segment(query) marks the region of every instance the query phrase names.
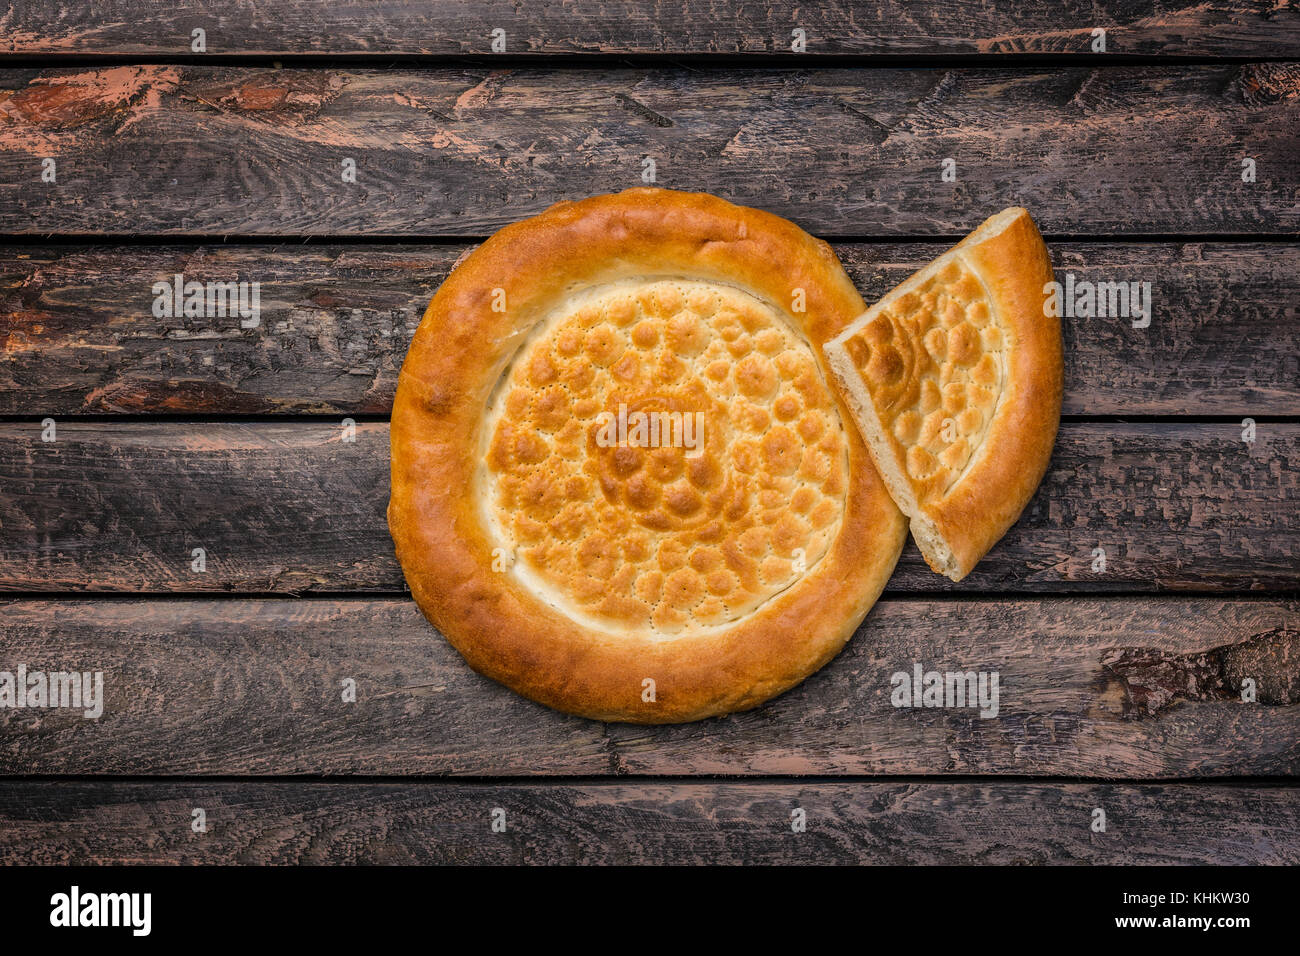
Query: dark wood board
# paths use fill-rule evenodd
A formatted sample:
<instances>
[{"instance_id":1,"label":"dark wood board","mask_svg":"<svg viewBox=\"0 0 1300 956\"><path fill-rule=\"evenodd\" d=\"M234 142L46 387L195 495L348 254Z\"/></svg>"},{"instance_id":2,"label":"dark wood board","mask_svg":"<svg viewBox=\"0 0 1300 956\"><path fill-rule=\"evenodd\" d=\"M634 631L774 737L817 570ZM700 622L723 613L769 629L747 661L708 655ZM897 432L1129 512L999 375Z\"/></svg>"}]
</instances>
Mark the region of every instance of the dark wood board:
<instances>
[{"instance_id":1,"label":"dark wood board","mask_svg":"<svg viewBox=\"0 0 1300 956\"><path fill-rule=\"evenodd\" d=\"M839 657L799 687L753 712L677 727L609 725L551 712L472 672L408 600L284 600L24 601L0 605L0 668L102 673L106 692L97 720L69 710L0 709L0 775L463 775L474 776L879 775L988 774L1145 779L1297 774L1300 770L1300 605L1294 600L1111 598L883 600ZM925 670L998 672L998 713L984 718L972 709L900 709L891 705L892 676L920 664ZM1247 675L1257 682L1257 702L1242 702L1239 688ZM343 680L356 681L356 702L343 701Z\"/></svg>"},{"instance_id":2,"label":"dark wood board","mask_svg":"<svg viewBox=\"0 0 1300 956\"><path fill-rule=\"evenodd\" d=\"M91 414L387 414L409 337L432 294L469 245L379 245L25 246L0 247L0 414L33 416ZM1128 318L1066 318L1066 415L1300 416L1300 245L1265 243L1055 243L1052 247L1059 279L1151 282L1153 311L1150 328L1135 328ZM241 329L239 319L154 318L152 285L180 273L188 280L259 282L261 314L258 328ZM836 250L867 301L874 301L942 251L942 245L841 243Z\"/></svg>"},{"instance_id":3,"label":"dark wood board","mask_svg":"<svg viewBox=\"0 0 1300 956\"><path fill-rule=\"evenodd\" d=\"M643 5L400 0L200 2L16 0L0 13L0 669L103 671L106 699L97 720L66 709L0 708L0 863L691 863L1300 864L1300 385L1300 8L1229 0L1043 0ZM910 542L881 599L842 653L798 687L751 712L676 727L603 724L550 711L473 672L409 599L387 529L388 416L405 350L427 302L458 260L493 231L562 201L640 185L649 159L657 186L704 191L778 213L831 242L866 300L873 301L1003 206L1026 205L1049 240L1058 277L1152 283L1153 320L1066 318L1065 420L1047 476L1019 522L961 585L931 573ZM154 317L154 284L174 276L260 283L261 320ZM923 670L998 672L999 709L893 707L892 675ZM807 811L807 833L790 832L794 809ZM507 832L492 833L493 808L506 811ZM205 810L208 832L192 832L193 809Z\"/></svg>"},{"instance_id":4,"label":"dark wood board","mask_svg":"<svg viewBox=\"0 0 1300 956\"><path fill-rule=\"evenodd\" d=\"M1268 786L861 782L856 783L470 784L422 783L148 783L7 781L0 784L0 862L15 863L428 864L807 864L1295 864L1300 862L1300 803L1293 788ZM205 810L207 833L191 831L194 809ZM792 813L799 808L806 814L806 832L792 833ZM1106 832L1092 832L1092 819L1097 808L1106 812ZM505 832L492 832L493 811L504 810Z\"/></svg>"},{"instance_id":5,"label":"dark wood board","mask_svg":"<svg viewBox=\"0 0 1300 956\"><path fill-rule=\"evenodd\" d=\"M40 421L0 424L0 590L39 591L229 592L398 591L404 586L386 525L389 457L386 423L358 423L350 443L343 425L316 421L228 423L65 422L47 444ZM888 587L892 591L1036 591L1295 590L1300 570L1300 424L1259 422L1254 443L1243 442L1240 422L1064 423L1046 479L1016 525L959 586L929 571L910 543ZM191 571L194 548L205 549L205 572ZM1105 550L1105 569L1093 570L1098 547Z\"/></svg>"},{"instance_id":6,"label":"dark wood board","mask_svg":"<svg viewBox=\"0 0 1300 956\"><path fill-rule=\"evenodd\" d=\"M763 206L827 237L959 236L1002 207L1025 204L1048 234L1093 236L1151 234L1296 235L1300 227L1295 191L1300 178L1300 64L1271 62L1198 66L1026 69L502 69L359 70L126 65L78 70L0 70L0 231L17 234L479 236L563 200L642 184L643 158L655 160L657 185L711 191L741 204ZM57 182L42 182L42 158L57 159ZM956 161L957 182L940 182L943 159ZM1242 159L1256 161L1257 182L1242 182ZM343 163L355 160L357 182L343 182Z\"/></svg>"},{"instance_id":7,"label":"dark wood board","mask_svg":"<svg viewBox=\"0 0 1300 956\"><path fill-rule=\"evenodd\" d=\"M518 3L499 0L385 0L379 2L356 0L261 0L256 4L188 0L162 5L141 0L103 0L75 7L58 0L17 0L6 20L0 52L43 55L191 53L193 27L205 28L207 54L488 54L493 29L505 30L505 52L513 54L725 54L790 52L793 28L805 30L806 54L1000 54L1011 53L1092 54L1092 29L1107 28L1107 52L1125 54L1290 55L1300 43L1300 21L1293 6L1228 0L1210 2L1130 0L1044 2L1040 0L919 2L851 0L833 4L763 3L719 6L706 0L681 0L672 4L610 2L575 4Z\"/></svg>"}]
</instances>

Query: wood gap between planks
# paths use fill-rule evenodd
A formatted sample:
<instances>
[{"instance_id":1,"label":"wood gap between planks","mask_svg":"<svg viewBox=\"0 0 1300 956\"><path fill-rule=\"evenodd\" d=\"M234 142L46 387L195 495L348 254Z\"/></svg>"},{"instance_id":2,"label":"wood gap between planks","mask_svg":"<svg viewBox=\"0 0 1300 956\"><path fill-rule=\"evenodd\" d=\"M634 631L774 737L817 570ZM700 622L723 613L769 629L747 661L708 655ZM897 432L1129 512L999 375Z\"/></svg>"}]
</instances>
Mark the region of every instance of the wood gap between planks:
<instances>
[{"instance_id":1,"label":"wood gap between planks","mask_svg":"<svg viewBox=\"0 0 1300 956\"><path fill-rule=\"evenodd\" d=\"M152 424L173 426L195 424L294 424L315 425L349 418L360 424L389 424L391 415L384 413L365 413L353 412L260 414L213 413L209 415L186 413L171 415L156 413L123 413L33 412L29 414L0 414L0 424L38 424L47 417L60 421L88 424ZM1235 424L1241 421L1242 415L1110 414L1062 414L1060 422L1072 424L1175 424ZM1280 415L1255 414L1248 416L1258 423L1271 424L1300 424L1300 415Z\"/></svg>"},{"instance_id":2,"label":"wood gap between planks","mask_svg":"<svg viewBox=\"0 0 1300 956\"><path fill-rule=\"evenodd\" d=\"M0 249L37 246L110 247L162 246L166 247L247 246L281 247L286 246L454 246L483 244L490 235L409 234L339 234L249 234L183 233L116 234L104 233L58 233L40 234L0 233ZM1300 233L1097 233L1087 234L1043 234L1046 244L1112 245L1263 244L1290 245L1300 243ZM820 232L815 237L834 244L909 245L933 245L954 244L964 239L966 234L948 233L900 235L840 234Z\"/></svg>"},{"instance_id":3,"label":"wood gap between planks","mask_svg":"<svg viewBox=\"0 0 1300 956\"><path fill-rule=\"evenodd\" d=\"M1055 53L964 53L942 54L876 53L580 53L426 54L405 52L341 54L287 53L120 54L112 53L38 54L0 54L0 69L81 69L118 65L151 66L215 66L235 68L308 69L460 68L606 70L612 68L641 69L688 69L694 72L751 69L769 72L829 68L870 70L885 69L1036 69L1070 67L1111 68L1240 65L1256 63L1287 63L1296 61L1296 53L1219 55L1213 54L1154 54L1094 53L1089 49Z\"/></svg>"},{"instance_id":4,"label":"wood gap between planks","mask_svg":"<svg viewBox=\"0 0 1300 956\"><path fill-rule=\"evenodd\" d=\"M367 604L412 601L411 592L390 590L232 591L104 591L82 590L54 591L0 589L0 606L23 602L77 602L82 603L148 601L153 603L182 602L218 602L232 600L350 602ZM1163 601L1231 601L1266 603L1300 599L1299 588L1262 591L1238 591L1180 589L1176 591L1130 589L1109 591L1017 591L1013 590L883 591L876 603L994 603L1025 599L1063 601L1075 601L1104 599L1110 601L1159 599Z\"/></svg>"},{"instance_id":5,"label":"wood gap between planks","mask_svg":"<svg viewBox=\"0 0 1300 956\"><path fill-rule=\"evenodd\" d=\"M259 784L396 785L423 785L448 788L479 785L527 788L540 786L553 787L626 786L630 780L647 787L723 783L781 786L806 784L829 785L880 784L899 785L1032 785L1039 786L1068 785L1188 787L1204 786L1300 790L1300 778L1271 775L1241 775L1229 777L1121 777L1008 774L898 774L811 774L800 775L686 774L678 776L628 774L615 776L576 775L534 776L453 775L277 774L152 775L70 774L5 774L0 779L3 783L87 783L191 785L255 783Z\"/></svg>"}]
</instances>

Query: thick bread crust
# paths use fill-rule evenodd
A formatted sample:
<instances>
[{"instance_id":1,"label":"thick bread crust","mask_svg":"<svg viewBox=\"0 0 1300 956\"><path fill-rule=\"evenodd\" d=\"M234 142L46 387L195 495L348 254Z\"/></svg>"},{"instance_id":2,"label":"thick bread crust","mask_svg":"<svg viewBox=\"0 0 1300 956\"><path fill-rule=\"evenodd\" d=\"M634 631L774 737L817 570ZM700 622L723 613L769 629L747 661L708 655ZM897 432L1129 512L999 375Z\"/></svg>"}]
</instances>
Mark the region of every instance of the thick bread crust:
<instances>
[{"instance_id":1,"label":"thick bread crust","mask_svg":"<svg viewBox=\"0 0 1300 956\"><path fill-rule=\"evenodd\" d=\"M789 688L825 664L845 644L880 593L900 554L906 527L842 405L839 409L850 461L840 531L823 557L791 586L732 624L679 635L626 634L586 625L537 597L516 575L492 570L494 541L474 491L482 477L485 410L495 387L533 328L575 290L629 277L666 275L726 283L771 303L810 342L820 364L822 346L862 312L863 303L830 248L783 219L706 195L636 189L555 206L537 217L504 228L461 262L435 295L413 340L399 379L391 426L392 490L388 516L399 559L418 606L476 670L550 707L596 719L651 723L687 721L749 708ZM807 312L791 313L792 291L803 288ZM643 700L646 679L654 680L654 702ZM505 311L492 310L504 293Z\"/></svg>"},{"instance_id":2,"label":"thick bread crust","mask_svg":"<svg viewBox=\"0 0 1300 956\"><path fill-rule=\"evenodd\" d=\"M1062 395L1063 365L1060 320L1044 314L1045 286L1053 277L1046 247L1028 212L1014 207L994 216L952 250L885 297L825 348L836 376L844 388L873 455L893 496L911 520L912 533L932 569L959 582L1015 522L1037 489L1047 469L1059 423ZM930 277L941 275L945 269L977 277L982 289L976 308L986 308L998 335L1001 368L996 398L978 446L964 463L958 455L950 460L956 480L947 486L948 471L937 465L935 477L917 478L916 446L935 440L931 429L909 431L904 423L886 427L891 410L872 400L873 374L879 367L863 362L871 347L859 339L859 360L853 359L854 341L902 295L919 291ZM922 347L912 342L920 366L926 363ZM958 337L937 344L951 350ZM929 369L942 364L942 351ZM946 409L930 410L936 420ZM918 376L910 364L905 375Z\"/></svg>"},{"instance_id":3,"label":"thick bread crust","mask_svg":"<svg viewBox=\"0 0 1300 956\"><path fill-rule=\"evenodd\" d=\"M981 277L1008 332L1006 383L980 456L957 486L931 509L932 521L957 560L956 581L964 577L1016 521L1041 483L1048 466L1059 425L1063 388L1063 357L1060 319L1044 313L1044 286L1054 279L1048 252L1027 210L1019 210L1020 215L997 236L974 245L964 252Z\"/></svg>"}]
</instances>

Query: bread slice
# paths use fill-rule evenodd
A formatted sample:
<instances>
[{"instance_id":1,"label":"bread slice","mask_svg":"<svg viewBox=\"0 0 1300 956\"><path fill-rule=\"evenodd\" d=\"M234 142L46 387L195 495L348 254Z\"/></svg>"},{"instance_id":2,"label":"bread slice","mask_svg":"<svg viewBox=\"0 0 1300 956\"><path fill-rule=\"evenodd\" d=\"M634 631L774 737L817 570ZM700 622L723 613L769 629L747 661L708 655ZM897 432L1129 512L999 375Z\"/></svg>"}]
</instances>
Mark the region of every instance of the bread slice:
<instances>
[{"instance_id":1,"label":"bread slice","mask_svg":"<svg viewBox=\"0 0 1300 956\"><path fill-rule=\"evenodd\" d=\"M889 492L910 521L912 534L931 569L959 582L1017 519L1039 485L1047 467L1059 422L1063 378L1060 318L1045 316L1046 286L1053 278L1046 248L1027 210L1011 207L987 220L963 241L891 291L823 348Z\"/></svg>"}]
</instances>

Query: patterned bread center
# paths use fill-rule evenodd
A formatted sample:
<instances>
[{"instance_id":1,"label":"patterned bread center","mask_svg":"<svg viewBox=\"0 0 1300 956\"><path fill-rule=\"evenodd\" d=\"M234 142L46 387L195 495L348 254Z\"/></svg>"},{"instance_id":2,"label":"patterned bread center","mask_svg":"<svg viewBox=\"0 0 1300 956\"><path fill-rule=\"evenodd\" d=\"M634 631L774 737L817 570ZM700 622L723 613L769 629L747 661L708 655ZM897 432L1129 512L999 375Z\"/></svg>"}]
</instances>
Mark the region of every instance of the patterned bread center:
<instances>
[{"instance_id":1,"label":"patterned bread center","mask_svg":"<svg viewBox=\"0 0 1300 956\"><path fill-rule=\"evenodd\" d=\"M892 301L856 335L846 341L845 348L861 375L884 427L906 451L906 469L916 485L920 501L943 496L960 477L985 438L1003 385L1004 335L993 315L980 280L968 267L955 258L918 287Z\"/></svg>"},{"instance_id":2,"label":"patterned bread center","mask_svg":"<svg viewBox=\"0 0 1300 956\"><path fill-rule=\"evenodd\" d=\"M491 412L486 467L488 508L516 573L540 598L576 618L612 630L674 634L736 622L800 579L823 557L838 531L845 504L848 474L846 435L837 408L810 348L770 306L739 289L687 279L624 280L588 290L545 319L508 372Z\"/></svg>"}]
</instances>

